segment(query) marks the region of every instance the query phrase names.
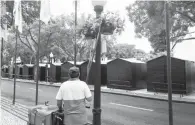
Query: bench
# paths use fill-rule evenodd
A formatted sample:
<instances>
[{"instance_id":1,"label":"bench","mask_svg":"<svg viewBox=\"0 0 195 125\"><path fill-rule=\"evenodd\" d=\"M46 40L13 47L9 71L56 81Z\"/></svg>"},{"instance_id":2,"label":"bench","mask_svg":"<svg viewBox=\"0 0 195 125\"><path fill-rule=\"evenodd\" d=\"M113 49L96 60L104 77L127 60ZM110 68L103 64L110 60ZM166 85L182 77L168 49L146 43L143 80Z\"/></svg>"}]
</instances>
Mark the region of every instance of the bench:
<instances>
[{"instance_id":1,"label":"bench","mask_svg":"<svg viewBox=\"0 0 195 125\"><path fill-rule=\"evenodd\" d=\"M127 90L132 89L132 85L131 85L130 81L124 81L114 80L110 80L109 82L108 80L108 85L106 85L110 88L122 89L126 89Z\"/></svg>"},{"instance_id":2,"label":"bench","mask_svg":"<svg viewBox=\"0 0 195 125\"><path fill-rule=\"evenodd\" d=\"M159 91L166 92L168 92L168 84L163 83L159 82L152 82L153 86L153 90L156 91L154 92L158 94ZM178 92L180 95L180 97L183 97L184 93L185 95L187 91L183 89L185 89L184 86L185 88L184 84L176 83L172 83L172 92ZM176 89L175 88L176 86L178 86L176 87L180 89ZM175 87L173 87L174 85Z\"/></svg>"},{"instance_id":3,"label":"bench","mask_svg":"<svg viewBox=\"0 0 195 125\"><path fill-rule=\"evenodd\" d=\"M31 80L33 79L33 75L16 75L17 77L18 78Z\"/></svg>"}]
</instances>

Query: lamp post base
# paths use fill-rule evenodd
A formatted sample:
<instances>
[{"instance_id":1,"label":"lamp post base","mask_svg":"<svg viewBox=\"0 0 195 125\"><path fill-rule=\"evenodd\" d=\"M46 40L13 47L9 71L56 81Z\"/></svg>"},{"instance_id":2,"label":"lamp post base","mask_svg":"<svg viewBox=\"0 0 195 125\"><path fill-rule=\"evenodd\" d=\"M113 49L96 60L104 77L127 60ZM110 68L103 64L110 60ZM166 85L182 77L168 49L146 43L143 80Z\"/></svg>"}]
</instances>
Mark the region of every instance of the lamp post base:
<instances>
[{"instance_id":1,"label":"lamp post base","mask_svg":"<svg viewBox=\"0 0 195 125\"><path fill-rule=\"evenodd\" d=\"M101 108L94 108L92 112L93 112L93 125L101 125Z\"/></svg>"}]
</instances>

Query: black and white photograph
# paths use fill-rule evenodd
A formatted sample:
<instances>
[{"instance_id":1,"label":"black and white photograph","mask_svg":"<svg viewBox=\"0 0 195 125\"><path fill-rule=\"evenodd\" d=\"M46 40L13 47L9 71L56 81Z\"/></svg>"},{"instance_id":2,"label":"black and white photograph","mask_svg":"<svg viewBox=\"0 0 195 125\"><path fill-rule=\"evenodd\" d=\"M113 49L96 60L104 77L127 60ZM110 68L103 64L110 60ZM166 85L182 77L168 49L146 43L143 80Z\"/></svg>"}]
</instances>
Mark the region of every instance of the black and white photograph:
<instances>
[{"instance_id":1,"label":"black and white photograph","mask_svg":"<svg viewBox=\"0 0 195 125\"><path fill-rule=\"evenodd\" d=\"M0 5L0 21L1 25L0 32L0 65L1 69L0 74L0 125L195 125L195 0L1 0Z\"/></svg>"}]
</instances>

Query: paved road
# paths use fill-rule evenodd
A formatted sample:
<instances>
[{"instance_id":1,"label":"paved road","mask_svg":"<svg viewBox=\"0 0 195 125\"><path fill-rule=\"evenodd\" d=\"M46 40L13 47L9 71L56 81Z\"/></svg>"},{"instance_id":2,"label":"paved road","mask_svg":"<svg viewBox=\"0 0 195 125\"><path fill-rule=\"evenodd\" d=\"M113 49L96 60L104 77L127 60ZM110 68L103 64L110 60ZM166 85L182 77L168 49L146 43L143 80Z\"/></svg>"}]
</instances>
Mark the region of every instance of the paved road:
<instances>
[{"instance_id":1,"label":"paved road","mask_svg":"<svg viewBox=\"0 0 195 125\"><path fill-rule=\"evenodd\" d=\"M101 94L102 98L102 125L168 125L168 103L165 101L150 100L148 99L138 98L126 96L116 95L103 93ZM195 111L195 105L192 104L174 103L173 104L174 120L174 124L177 125L195 125L195 119L194 121ZM16 100L21 103L26 105L31 106L35 104L35 84L17 82L16 91ZM55 105L56 103L55 96L59 88L55 87L45 86L41 86L40 84L39 89L39 104L41 104L48 100L51 104ZM11 99L13 94L13 83L12 81L8 81L2 80L2 86L1 84L2 95L7 97ZM89 115L89 120L92 120L92 116L91 109L88 111Z\"/></svg>"}]
</instances>

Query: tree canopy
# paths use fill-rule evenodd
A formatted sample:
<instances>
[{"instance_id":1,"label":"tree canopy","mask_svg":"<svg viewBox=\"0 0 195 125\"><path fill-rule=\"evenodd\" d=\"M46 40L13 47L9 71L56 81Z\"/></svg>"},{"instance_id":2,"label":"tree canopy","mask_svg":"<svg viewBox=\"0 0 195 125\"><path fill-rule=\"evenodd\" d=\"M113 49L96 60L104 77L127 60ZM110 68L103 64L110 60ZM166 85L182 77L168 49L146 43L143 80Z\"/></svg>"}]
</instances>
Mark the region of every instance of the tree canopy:
<instances>
[{"instance_id":1,"label":"tree canopy","mask_svg":"<svg viewBox=\"0 0 195 125\"><path fill-rule=\"evenodd\" d=\"M61 15L51 19L49 23L47 24L41 23L41 27L40 48L40 57L41 59L49 55L50 52L53 52L56 57L56 58L66 60L73 60L74 58L74 51L75 33L74 18L74 14L69 14L71 15ZM34 20L33 22L28 24L24 22L23 23L23 32L19 34L19 39L18 43L22 44L23 48L18 50L29 50L27 51L22 51L30 53L30 58L28 55L26 59L24 58L21 59L28 60L27 62L34 62L35 56L37 51L38 43L38 36L39 36L38 32L39 22L38 20ZM77 50L77 61L87 59L89 58L91 48L92 48L95 40L90 39L86 39L83 35L81 31L84 25L92 20L91 15L88 15L86 18L83 13L78 19L77 32L76 38L77 38L76 44ZM116 39L116 35L119 34L119 30L112 35L108 36L102 36L102 40L105 40L109 49L111 46L115 41ZM14 36L15 32L14 29L10 29L9 32L12 37L13 37L12 41L14 41L15 35ZM24 56L25 56L25 53L19 55Z\"/></svg>"},{"instance_id":2,"label":"tree canopy","mask_svg":"<svg viewBox=\"0 0 195 125\"><path fill-rule=\"evenodd\" d=\"M40 50L40 59L44 58L49 55L52 51L56 58L60 59L64 61L69 60L74 60L74 48L75 36L74 17L73 13L69 15L61 15L50 20L49 24L41 23L41 27ZM37 51L38 39L38 28L39 6L39 2L35 1L22 1L23 30L23 33L19 33L18 48L18 54L21 58L24 63L28 63L30 62L34 63L36 58L35 57ZM121 34L124 29L124 24L125 20L121 19L119 12L113 12L107 11L102 14L102 18L108 20L113 23L116 27L114 34L107 36L102 34L102 41L106 41L107 45L107 50L108 50L107 54L108 58L117 58L115 57L124 58L133 58L137 56L140 60L145 54L143 51L135 49L136 46L123 44L115 45L116 40L116 36ZM95 40L90 39L86 39L83 35L81 31L82 31L85 25L91 25L95 26L97 22L94 15L90 15L84 16L84 14L78 18L76 48L77 46L77 60L84 60L89 58L91 49L93 45ZM13 1L6 2L7 6L7 11L6 15L4 15L2 19L6 19L10 27L12 26L14 21L13 12ZM15 32L13 28L11 28L9 33L11 37L8 41L8 43L15 42ZM10 60L14 53L12 53L14 48L14 44L7 44L8 50L13 50L6 53L10 52L10 56L5 56Z\"/></svg>"},{"instance_id":3,"label":"tree canopy","mask_svg":"<svg viewBox=\"0 0 195 125\"><path fill-rule=\"evenodd\" d=\"M151 43L151 44L155 51L165 51L166 49L166 44L165 33L166 35L165 28L165 16L164 1L134 1L136 2L131 5L129 5L126 9L128 12L129 20L134 23L136 36L137 37L141 38L142 37L146 37ZM181 42L185 40L191 39L195 39L194 37L190 38L183 38L188 34L190 34L189 29L190 27L194 27L195 25L195 2L193 1L172 1L168 3L169 8L169 12L170 28L170 40L173 44L173 49L178 42Z\"/></svg>"},{"instance_id":4,"label":"tree canopy","mask_svg":"<svg viewBox=\"0 0 195 125\"><path fill-rule=\"evenodd\" d=\"M40 5L39 1L21 1L22 5L21 3L22 9L22 13L23 21L28 24L33 23L37 18L38 20L39 14L39 9ZM1 5L4 6L6 6L6 13L3 15L1 15L1 26L3 26L3 24L7 24L8 28L12 27L14 24L14 16L13 12L14 6L14 0L12 1L1 1Z\"/></svg>"},{"instance_id":5,"label":"tree canopy","mask_svg":"<svg viewBox=\"0 0 195 125\"><path fill-rule=\"evenodd\" d=\"M107 53L107 57L110 59L121 58L135 58L139 60L145 61L148 60L144 58L148 55L143 51L135 48L135 45L125 44L115 44L111 46L113 47L109 49L111 50Z\"/></svg>"}]
</instances>

